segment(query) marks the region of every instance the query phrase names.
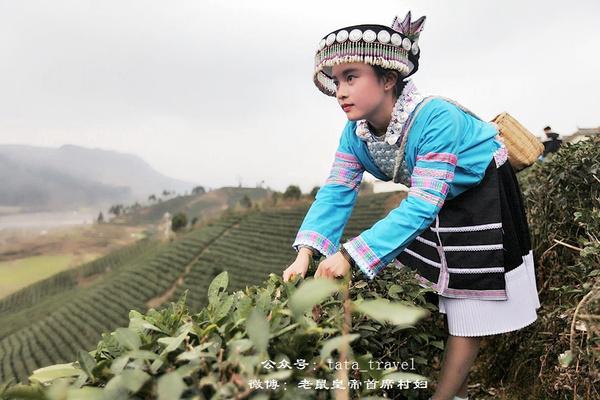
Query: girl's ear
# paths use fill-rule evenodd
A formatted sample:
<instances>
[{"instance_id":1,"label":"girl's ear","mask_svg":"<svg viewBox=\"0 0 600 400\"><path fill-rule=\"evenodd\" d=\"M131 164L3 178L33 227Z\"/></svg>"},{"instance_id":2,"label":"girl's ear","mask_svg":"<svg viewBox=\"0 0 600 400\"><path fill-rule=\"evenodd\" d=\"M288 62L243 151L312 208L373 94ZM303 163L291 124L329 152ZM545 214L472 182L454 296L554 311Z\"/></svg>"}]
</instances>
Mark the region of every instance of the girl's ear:
<instances>
[{"instance_id":1,"label":"girl's ear","mask_svg":"<svg viewBox=\"0 0 600 400\"><path fill-rule=\"evenodd\" d=\"M385 76L385 86L391 88L395 86L399 77L398 72L396 71L388 71L388 72Z\"/></svg>"}]
</instances>

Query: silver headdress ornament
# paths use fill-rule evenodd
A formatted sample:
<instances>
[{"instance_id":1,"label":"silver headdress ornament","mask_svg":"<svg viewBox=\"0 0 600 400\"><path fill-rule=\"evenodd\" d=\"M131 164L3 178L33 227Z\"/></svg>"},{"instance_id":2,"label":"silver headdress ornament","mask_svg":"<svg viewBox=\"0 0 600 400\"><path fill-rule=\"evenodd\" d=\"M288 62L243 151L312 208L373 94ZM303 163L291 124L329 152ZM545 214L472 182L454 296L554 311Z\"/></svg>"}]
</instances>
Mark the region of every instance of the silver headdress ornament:
<instances>
[{"instance_id":1,"label":"silver headdress ornament","mask_svg":"<svg viewBox=\"0 0 600 400\"><path fill-rule=\"evenodd\" d=\"M394 17L391 27L395 30L403 34L411 40L417 41L421 31L423 30L426 17L424 16L413 22L411 22L411 11L409 11L402 22L399 20L398 16Z\"/></svg>"},{"instance_id":2,"label":"silver headdress ornament","mask_svg":"<svg viewBox=\"0 0 600 400\"><path fill-rule=\"evenodd\" d=\"M418 43L419 36L423 28L426 17L423 16L412 23L410 10L401 22L397 15L393 20L391 27L375 24L361 24L338 29L323 37L319 43L315 56L315 66L312 80L320 91L330 96L335 96L336 88L331 76L332 67L343 63L360 62L396 70L404 79L418 70L418 61L420 54Z\"/></svg>"}]
</instances>

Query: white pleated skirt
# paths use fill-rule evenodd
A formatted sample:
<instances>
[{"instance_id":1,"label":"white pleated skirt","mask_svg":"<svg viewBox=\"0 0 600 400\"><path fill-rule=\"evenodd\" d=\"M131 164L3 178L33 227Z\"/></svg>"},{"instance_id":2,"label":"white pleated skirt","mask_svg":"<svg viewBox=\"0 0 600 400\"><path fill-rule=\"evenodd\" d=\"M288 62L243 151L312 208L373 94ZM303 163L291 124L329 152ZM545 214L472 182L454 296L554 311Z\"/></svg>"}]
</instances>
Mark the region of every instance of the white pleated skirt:
<instances>
[{"instance_id":1,"label":"white pleated skirt","mask_svg":"<svg viewBox=\"0 0 600 400\"><path fill-rule=\"evenodd\" d=\"M448 325L449 335L467 337L493 335L518 330L531 324L537 319L537 310L540 306L536 282L533 254L530 249L529 255L523 257L523 263L505 274L507 300L487 300L456 298L450 298L438 295L439 305L439 312L446 314Z\"/></svg>"}]
</instances>

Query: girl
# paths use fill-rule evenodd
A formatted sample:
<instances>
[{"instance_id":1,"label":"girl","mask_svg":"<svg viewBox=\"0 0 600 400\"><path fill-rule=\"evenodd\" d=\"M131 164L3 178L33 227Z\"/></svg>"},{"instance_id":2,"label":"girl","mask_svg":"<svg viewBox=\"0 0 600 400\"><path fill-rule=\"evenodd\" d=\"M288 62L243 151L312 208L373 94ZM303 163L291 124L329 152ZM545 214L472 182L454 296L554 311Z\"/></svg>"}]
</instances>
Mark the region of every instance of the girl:
<instances>
[{"instance_id":1,"label":"girl","mask_svg":"<svg viewBox=\"0 0 600 400\"><path fill-rule=\"evenodd\" d=\"M446 314L449 335L434 400L467 398L467 376L478 352L481 337L517 330L535 322L539 306L529 232L520 188L495 125L482 121L450 100L438 98L424 98L409 77L417 71L420 52L418 41L426 17L411 22L410 11L401 22L397 16L390 27L379 25L357 25L335 30L321 40L315 58L314 82L320 91L336 98L348 119L341 136L330 173L307 213L292 246L298 252L297 259L282 273L285 281L295 274L306 275L310 257L327 256L319 265L314 277L334 278L345 275L351 267L356 267L372 280L388 264L413 268L421 286L435 289L440 312ZM402 183L410 188L407 197L385 217L357 236L338 247L341 235L355 203L364 170L381 180Z\"/></svg>"}]
</instances>

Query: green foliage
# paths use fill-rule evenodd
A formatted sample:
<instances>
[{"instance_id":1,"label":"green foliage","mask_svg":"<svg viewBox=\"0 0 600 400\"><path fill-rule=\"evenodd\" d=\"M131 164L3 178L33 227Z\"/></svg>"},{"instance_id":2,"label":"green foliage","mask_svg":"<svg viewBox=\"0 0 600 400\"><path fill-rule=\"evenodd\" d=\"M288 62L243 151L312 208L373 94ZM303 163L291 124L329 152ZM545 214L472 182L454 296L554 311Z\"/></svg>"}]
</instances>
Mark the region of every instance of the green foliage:
<instances>
[{"instance_id":1,"label":"green foliage","mask_svg":"<svg viewBox=\"0 0 600 400\"><path fill-rule=\"evenodd\" d=\"M192 189L192 193L193 195L197 195L206 193L206 191L204 187L202 186L197 186Z\"/></svg>"},{"instance_id":2,"label":"green foliage","mask_svg":"<svg viewBox=\"0 0 600 400\"><path fill-rule=\"evenodd\" d=\"M427 380L419 371L405 372L396 368L369 368L368 359L396 361L399 347L411 352L416 361L428 373L427 363L439 355L441 349L435 344L439 339L439 325L428 316L435 306L425 302L423 294L430 290L418 286L411 271L390 267L381 272L384 278L378 285L358 279L350 285L351 334L341 334L344 315L343 298L339 290L346 282L297 277L289 282L283 282L281 276L273 274L261 285L230 293L228 272L223 272L214 278L208 289L209 303L197 313L191 313L186 303L187 290L177 302L159 310L151 309L145 314L132 310L129 315L129 325L104 334L94 351L80 353L77 361L38 369L30 376L30 385L16 385L6 388L0 400L17 400L26 392L31 399L157 399L228 398L239 397L285 399L332 398L334 391L314 388L315 379L323 379L330 383L338 377L335 363L341 344L350 344L348 360L357 362L362 368L349 370L349 379L364 381L368 379ZM368 389L363 385L358 389L351 389L352 398L393 393L394 389ZM276 378L279 388L258 390L252 387L252 382L265 381ZM426 390L404 389L402 393L412 399L425 398L429 395ZM390 282L404 282L401 290L394 289L395 296L389 296ZM309 389L299 388L296 383L303 379L314 383ZM297 360L304 361L315 368L294 368ZM398 321L388 322L390 315L407 315ZM380 306L385 307L385 316L373 309Z\"/></svg>"},{"instance_id":3,"label":"green foliage","mask_svg":"<svg viewBox=\"0 0 600 400\"><path fill-rule=\"evenodd\" d=\"M133 308L143 312L147 310L147 300L163 295L201 252L234 224L239 221L239 217L217 220L213 225L184 234L171 244L162 244L154 240L146 239L71 271L66 283L55 279L45 281L27 288L0 302L0 383L15 378L24 381L33 370L51 364L64 363L77 358L79 349L89 350L97 344L102 332L109 332L127 323L129 311ZM77 286L78 277L102 273L100 278L84 288ZM206 287L199 285L202 295L206 296Z\"/></svg>"},{"instance_id":4,"label":"green foliage","mask_svg":"<svg viewBox=\"0 0 600 400\"><path fill-rule=\"evenodd\" d=\"M114 214L112 215L118 216L122 213L124 209L124 205L122 204L114 204L116 205L112 205L109 209L109 213Z\"/></svg>"},{"instance_id":5,"label":"green foliage","mask_svg":"<svg viewBox=\"0 0 600 400\"><path fill-rule=\"evenodd\" d=\"M248 196L246 195L244 195L240 201L240 205L243 207L247 209L252 207L252 202Z\"/></svg>"},{"instance_id":6,"label":"green foliage","mask_svg":"<svg viewBox=\"0 0 600 400\"><path fill-rule=\"evenodd\" d=\"M536 323L516 334L493 338L480 358L482 364L496 365L482 376L489 382L504 382L515 393L521 393L521 398L584 398L592 393L597 397L600 381L600 257L600 137L572 144L568 142L543 162L539 162L518 174L527 207L541 308ZM538 377L532 386L531 376Z\"/></svg>"},{"instance_id":7,"label":"green foliage","mask_svg":"<svg viewBox=\"0 0 600 400\"><path fill-rule=\"evenodd\" d=\"M179 231L187 226L188 221L185 213L180 212L180 213L175 214L172 218L171 225L171 229L175 232Z\"/></svg>"},{"instance_id":8,"label":"green foliage","mask_svg":"<svg viewBox=\"0 0 600 400\"><path fill-rule=\"evenodd\" d=\"M227 285L228 291L243 290L249 285L260 285L271 272L282 271L295 254L290 245L308 206L304 203L295 206L258 212L235 213L228 218L221 218L183 235L168 245L159 245L152 240L136 257L127 256L117 262L108 259L103 268L112 270L98 281L85 288L65 287L51 290L49 297L40 292L34 296L28 296L28 306L13 310L19 314L19 321L11 317L14 311L0 315L0 331L13 332L6 335L0 334L0 383L16 376L23 383L32 371L44 366L80 359L79 349L89 350L95 347L103 332L110 332L121 326L127 326L129 310L135 309L146 313L148 299L159 297L184 275L183 285L177 287L172 298L177 299L187 289L191 290L186 300L192 310L199 310L208 305L208 288L212 280L223 271L229 271ZM426 375L435 366L445 332L442 318L436 313L434 317L414 328L403 330L389 323L374 325L373 320L364 315L354 314L354 324L362 336L352 343L365 347L374 357L393 361L414 359L418 373ZM421 289L409 275L390 274L375 282L367 283L360 274L353 278L352 296L372 300L382 297L392 300L402 300L422 304ZM358 234L382 217L391 193L381 193L360 198L342 237L349 238ZM222 316L234 308L227 301L216 311ZM251 339L235 344L240 347L252 346ZM268 306L268 296L259 301L262 306ZM315 307L315 316L326 318ZM14 307L18 307L20 300L15 297ZM313 262L310 272L317 268ZM267 308L261 308L267 316Z\"/></svg>"},{"instance_id":9,"label":"green foliage","mask_svg":"<svg viewBox=\"0 0 600 400\"><path fill-rule=\"evenodd\" d=\"M297 200L301 197L302 193L300 188L296 185L292 185L288 186L283 194L283 198L287 200L288 199L292 199Z\"/></svg>"}]
</instances>

